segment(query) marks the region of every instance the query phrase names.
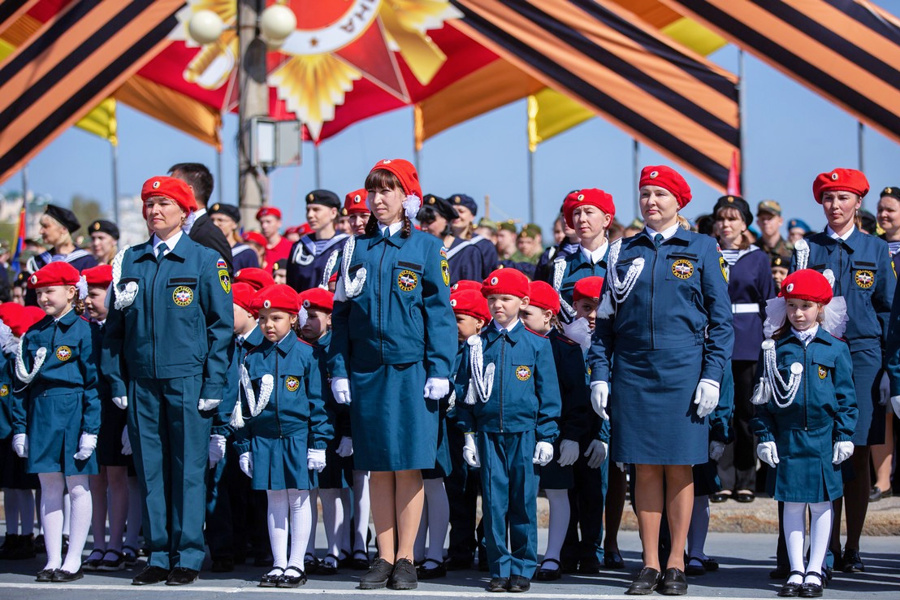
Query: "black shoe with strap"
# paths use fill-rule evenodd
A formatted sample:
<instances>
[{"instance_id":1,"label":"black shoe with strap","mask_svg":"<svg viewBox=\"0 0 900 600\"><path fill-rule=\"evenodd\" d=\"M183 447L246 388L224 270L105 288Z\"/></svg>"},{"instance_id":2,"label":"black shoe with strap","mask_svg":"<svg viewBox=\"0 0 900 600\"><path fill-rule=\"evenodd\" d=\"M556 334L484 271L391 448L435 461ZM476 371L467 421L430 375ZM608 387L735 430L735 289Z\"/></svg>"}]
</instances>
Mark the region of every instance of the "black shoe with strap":
<instances>
[{"instance_id":1,"label":"black shoe with strap","mask_svg":"<svg viewBox=\"0 0 900 600\"><path fill-rule=\"evenodd\" d=\"M811 571L806 573L806 578L800 588L799 593L799 597L808 598L820 597L823 595L824 581L822 574ZM819 582L811 582L807 581L811 576L816 578Z\"/></svg>"},{"instance_id":2,"label":"black shoe with strap","mask_svg":"<svg viewBox=\"0 0 900 600\"><path fill-rule=\"evenodd\" d=\"M806 575L801 571L790 571L790 576L797 575L801 578L801 583L796 583L786 582L779 591L777 595L781 597L797 597L802 585L802 578Z\"/></svg>"},{"instance_id":3,"label":"black shoe with strap","mask_svg":"<svg viewBox=\"0 0 900 600\"><path fill-rule=\"evenodd\" d=\"M325 576L332 576L338 574L338 566L339 560L337 556L333 554L327 554L325 558L319 562L316 573Z\"/></svg>"},{"instance_id":4,"label":"black shoe with strap","mask_svg":"<svg viewBox=\"0 0 900 600\"><path fill-rule=\"evenodd\" d=\"M84 576L83 571L80 567L76 572L70 572L62 569L58 569L54 571L51 581L55 583L66 583L82 579Z\"/></svg>"},{"instance_id":5,"label":"black shoe with strap","mask_svg":"<svg viewBox=\"0 0 900 600\"><path fill-rule=\"evenodd\" d=\"M842 570L846 573L855 573L864 572L865 568L858 549L850 549L845 549L842 562L843 566Z\"/></svg>"},{"instance_id":6,"label":"black shoe with strap","mask_svg":"<svg viewBox=\"0 0 900 600\"><path fill-rule=\"evenodd\" d=\"M554 581L561 578L561 565L560 561L552 558L545 558L541 563L540 567L535 576L535 580L540 581ZM548 568L544 565L548 563L554 564L557 568Z\"/></svg>"},{"instance_id":7,"label":"black shoe with strap","mask_svg":"<svg viewBox=\"0 0 900 600\"><path fill-rule=\"evenodd\" d=\"M618 549L606 551L604 553L604 567L608 569L624 569L625 567L624 559Z\"/></svg>"},{"instance_id":8,"label":"black shoe with strap","mask_svg":"<svg viewBox=\"0 0 900 600\"><path fill-rule=\"evenodd\" d=\"M303 571L296 567L289 566L288 568L283 571L283 575L277 580L277 588L296 588L307 583L307 579L306 575Z\"/></svg>"},{"instance_id":9,"label":"black shoe with strap","mask_svg":"<svg viewBox=\"0 0 900 600\"><path fill-rule=\"evenodd\" d=\"M441 578L446 576L447 570L444 562L438 561L427 557L417 569L417 575L420 580L427 580Z\"/></svg>"},{"instance_id":10,"label":"black shoe with strap","mask_svg":"<svg viewBox=\"0 0 900 600\"><path fill-rule=\"evenodd\" d=\"M266 587L268 588L277 587L279 581L286 571L279 567L275 567L261 577L258 587Z\"/></svg>"},{"instance_id":11,"label":"black shoe with strap","mask_svg":"<svg viewBox=\"0 0 900 600\"><path fill-rule=\"evenodd\" d=\"M349 567L353 570L368 570L370 566L370 560L367 552L363 550L355 550L352 555L352 557L349 562Z\"/></svg>"}]
</instances>

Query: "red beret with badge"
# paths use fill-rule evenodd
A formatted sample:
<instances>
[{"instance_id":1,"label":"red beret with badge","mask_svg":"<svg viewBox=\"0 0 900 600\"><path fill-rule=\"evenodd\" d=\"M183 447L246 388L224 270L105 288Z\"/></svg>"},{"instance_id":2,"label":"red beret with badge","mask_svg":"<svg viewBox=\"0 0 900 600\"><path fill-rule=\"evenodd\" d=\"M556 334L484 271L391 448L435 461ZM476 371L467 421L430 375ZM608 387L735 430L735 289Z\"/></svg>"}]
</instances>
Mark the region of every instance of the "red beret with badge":
<instances>
[{"instance_id":1,"label":"red beret with badge","mask_svg":"<svg viewBox=\"0 0 900 600\"><path fill-rule=\"evenodd\" d=\"M479 290L471 289L463 289L459 291L451 293L450 298L451 307L454 313L468 315L485 323L490 321L491 317L485 297L481 294Z\"/></svg>"},{"instance_id":2,"label":"red beret with badge","mask_svg":"<svg viewBox=\"0 0 900 600\"><path fill-rule=\"evenodd\" d=\"M530 305L535 306L543 310L549 310L555 315L559 313L560 307L560 302L559 295L556 290L546 282L540 281L531 281L529 291L529 301Z\"/></svg>"},{"instance_id":3,"label":"red beret with badge","mask_svg":"<svg viewBox=\"0 0 900 600\"><path fill-rule=\"evenodd\" d=\"M580 206L593 206L599 209L611 217L615 217L615 206L612 196L606 192L602 190L594 188L585 188L587 189L576 190L567 195L564 201L562 208L566 224L571 228L574 227L573 222L573 216L574 210Z\"/></svg>"},{"instance_id":4,"label":"red beret with badge","mask_svg":"<svg viewBox=\"0 0 900 600\"><path fill-rule=\"evenodd\" d=\"M258 291L263 288L274 284L274 277L268 272L259 268L248 267L237 271L234 275L234 283L245 283L250 285L253 289Z\"/></svg>"},{"instance_id":5,"label":"red beret with badge","mask_svg":"<svg viewBox=\"0 0 900 600\"><path fill-rule=\"evenodd\" d=\"M341 214L345 216L353 214L366 214L370 212L367 203L367 199L368 193L366 189L362 188L351 192L345 196L344 205Z\"/></svg>"},{"instance_id":6,"label":"red beret with badge","mask_svg":"<svg viewBox=\"0 0 900 600\"><path fill-rule=\"evenodd\" d=\"M240 282L235 282L232 286L232 290L233 304L237 305L253 315L255 318L258 314L251 306L256 293L256 289L248 283Z\"/></svg>"},{"instance_id":7,"label":"red beret with badge","mask_svg":"<svg viewBox=\"0 0 900 600\"><path fill-rule=\"evenodd\" d=\"M692 197L690 187L682 175L673 169L665 165L649 166L643 168L639 180L639 187L643 187L648 185L657 186L665 189L671 193L676 199L678 203L679 209L684 207L691 201Z\"/></svg>"},{"instance_id":8,"label":"red beret with badge","mask_svg":"<svg viewBox=\"0 0 900 600\"><path fill-rule=\"evenodd\" d=\"M33 289L56 286L74 286L78 284L80 277L78 270L70 264L65 262L51 262L37 271L29 277L27 285L29 289Z\"/></svg>"},{"instance_id":9,"label":"red beret with badge","mask_svg":"<svg viewBox=\"0 0 900 600\"><path fill-rule=\"evenodd\" d=\"M825 276L814 269L803 269L788 275L782 282L781 289L778 296L787 299L805 300L822 304L827 304L833 299L833 290Z\"/></svg>"},{"instance_id":10,"label":"red beret with badge","mask_svg":"<svg viewBox=\"0 0 900 600\"><path fill-rule=\"evenodd\" d=\"M273 216L280 220L282 217L282 212L277 207L269 206L263 206L257 211L256 216L256 220L259 221L262 217L267 216Z\"/></svg>"},{"instance_id":11,"label":"red beret with badge","mask_svg":"<svg viewBox=\"0 0 900 600\"><path fill-rule=\"evenodd\" d=\"M304 291L299 294L300 303L303 308L310 309L319 310L330 313L333 312L334 304L334 295L329 291L319 287L315 287Z\"/></svg>"},{"instance_id":12,"label":"red beret with badge","mask_svg":"<svg viewBox=\"0 0 900 600\"><path fill-rule=\"evenodd\" d=\"M161 197L169 199L173 201L184 211L189 213L197 210L198 208L192 189L187 183L180 179L166 176L158 176L148 179L142 186L141 197L142 202L155 197ZM146 206L143 210L144 217L146 220Z\"/></svg>"},{"instance_id":13,"label":"red beret with badge","mask_svg":"<svg viewBox=\"0 0 900 600\"><path fill-rule=\"evenodd\" d=\"M597 276L591 276L580 279L576 283L573 292L573 302L583 299L588 299L599 300L604 278Z\"/></svg>"},{"instance_id":14,"label":"red beret with badge","mask_svg":"<svg viewBox=\"0 0 900 600\"><path fill-rule=\"evenodd\" d=\"M251 303L251 308L256 311L260 311L264 309L283 311L295 315L299 313L300 307L299 297L295 290L289 286L284 284L274 284L259 290Z\"/></svg>"},{"instance_id":15,"label":"red beret with badge","mask_svg":"<svg viewBox=\"0 0 900 600\"><path fill-rule=\"evenodd\" d=\"M403 159L385 159L378 162L370 171L370 175L378 170L384 170L390 172L396 176L400 183L406 195L415 195L421 200L423 196L418 174L413 164Z\"/></svg>"},{"instance_id":16,"label":"red beret with badge","mask_svg":"<svg viewBox=\"0 0 900 600\"><path fill-rule=\"evenodd\" d=\"M819 174L814 181L813 186L813 191L816 202L822 204L822 194L827 191L847 191L863 197L869 192L869 183L865 175L860 171L853 169L838 168L828 172Z\"/></svg>"},{"instance_id":17,"label":"red beret with badge","mask_svg":"<svg viewBox=\"0 0 900 600\"><path fill-rule=\"evenodd\" d=\"M530 283L526 275L515 269L497 269L490 274L483 282L481 292L483 296L487 298L492 295L510 295L522 298L529 296L530 287Z\"/></svg>"},{"instance_id":18,"label":"red beret with badge","mask_svg":"<svg viewBox=\"0 0 900 600\"><path fill-rule=\"evenodd\" d=\"M113 282L112 269L112 265L98 265L98 266L82 270L82 274L88 286L96 286L107 287Z\"/></svg>"},{"instance_id":19,"label":"red beret with badge","mask_svg":"<svg viewBox=\"0 0 900 600\"><path fill-rule=\"evenodd\" d=\"M480 293L482 286L481 282L470 280L460 280L451 286L451 294L465 290L474 290Z\"/></svg>"}]
</instances>

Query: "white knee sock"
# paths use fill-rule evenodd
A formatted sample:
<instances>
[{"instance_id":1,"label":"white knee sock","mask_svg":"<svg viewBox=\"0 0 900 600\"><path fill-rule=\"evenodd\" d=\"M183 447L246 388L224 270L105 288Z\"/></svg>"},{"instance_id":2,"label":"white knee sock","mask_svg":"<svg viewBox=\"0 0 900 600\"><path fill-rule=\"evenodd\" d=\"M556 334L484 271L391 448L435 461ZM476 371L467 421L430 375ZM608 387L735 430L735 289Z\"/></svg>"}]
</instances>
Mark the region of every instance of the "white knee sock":
<instances>
[{"instance_id":1,"label":"white knee sock","mask_svg":"<svg viewBox=\"0 0 900 600\"><path fill-rule=\"evenodd\" d=\"M267 518L271 548L274 560L273 568L283 569L287 567L288 525L288 495L286 490L267 490L268 505Z\"/></svg>"},{"instance_id":2,"label":"white knee sock","mask_svg":"<svg viewBox=\"0 0 900 600\"><path fill-rule=\"evenodd\" d=\"M797 571L805 574L804 554L806 523L806 503L784 502L783 527L791 571ZM787 583L801 583L803 578L797 575L791 575Z\"/></svg>"},{"instance_id":3,"label":"white knee sock","mask_svg":"<svg viewBox=\"0 0 900 600\"><path fill-rule=\"evenodd\" d=\"M827 549L830 539L832 523L832 506L830 501L809 504L811 514L810 533L810 557L807 572L815 572L821 575ZM822 583L820 578L813 577L805 580L809 583Z\"/></svg>"},{"instance_id":4,"label":"white knee sock","mask_svg":"<svg viewBox=\"0 0 900 600\"><path fill-rule=\"evenodd\" d=\"M40 506L47 560L44 568L54 570L60 568L62 563L61 550L62 546L63 512L63 498L65 487L63 473L40 473L39 477L41 488L41 499Z\"/></svg>"},{"instance_id":5,"label":"white knee sock","mask_svg":"<svg viewBox=\"0 0 900 600\"><path fill-rule=\"evenodd\" d=\"M559 560L561 550L566 534L570 518L570 507L567 489L547 489L545 491L549 504L549 516L548 543L543 559L550 559ZM558 568L554 563L550 563L545 566L549 571Z\"/></svg>"},{"instance_id":6,"label":"white knee sock","mask_svg":"<svg viewBox=\"0 0 900 600\"><path fill-rule=\"evenodd\" d=\"M424 480L424 490L427 501L428 529L428 550L425 557L439 563L443 561L443 548L449 526L449 504L443 478Z\"/></svg>"},{"instance_id":7,"label":"white knee sock","mask_svg":"<svg viewBox=\"0 0 900 600\"><path fill-rule=\"evenodd\" d=\"M709 509L709 497L705 495L703 496L695 496L693 506L690 526L688 532L687 543L689 556L692 558L697 558L701 560L707 560L708 558L704 551L709 525L710 516Z\"/></svg>"},{"instance_id":8,"label":"white knee sock","mask_svg":"<svg viewBox=\"0 0 900 600\"><path fill-rule=\"evenodd\" d=\"M66 488L64 498L63 500L64 522L62 534L68 536L69 534L70 527L71 509L71 500L68 488Z\"/></svg>"},{"instance_id":9,"label":"white knee sock","mask_svg":"<svg viewBox=\"0 0 900 600\"><path fill-rule=\"evenodd\" d=\"M340 549L339 544L342 538L344 518L343 507L341 499L341 489L319 489L319 496L322 504L323 522L326 536L327 550L326 554L330 554L339 557ZM337 561L326 556L325 561L334 566L337 566Z\"/></svg>"},{"instance_id":10,"label":"white knee sock","mask_svg":"<svg viewBox=\"0 0 900 600\"><path fill-rule=\"evenodd\" d=\"M6 528L7 536L12 535L16 535L19 530L20 511L18 490L8 489L3 489L4 495L4 504L6 519Z\"/></svg>"},{"instance_id":11,"label":"white knee sock","mask_svg":"<svg viewBox=\"0 0 900 600\"><path fill-rule=\"evenodd\" d=\"M368 552L367 540L370 516L369 473L366 471L353 470L353 491L355 526L353 545L353 549Z\"/></svg>"},{"instance_id":12,"label":"white knee sock","mask_svg":"<svg viewBox=\"0 0 900 600\"><path fill-rule=\"evenodd\" d=\"M307 490L293 490L287 490L290 507L291 531L291 554L288 563L288 567L293 567L300 571L304 571L304 550L307 546L308 539L311 535L312 522L311 505L311 493Z\"/></svg>"},{"instance_id":13,"label":"white knee sock","mask_svg":"<svg viewBox=\"0 0 900 600\"><path fill-rule=\"evenodd\" d=\"M137 477L128 477L127 484L128 489L126 527L125 541L124 546L128 546L134 549L138 549L140 531L142 524L143 513L141 489L140 484Z\"/></svg>"},{"instance_id":14,"label":"white knee sock","mask_svg":"<svg viewBox=\"0 0 900 600\"><path fill-rule=\"evenodd\" d=\"M69 546L62 569L71 573L78 571L82 561L82 554L91 525L92 509L92 498L88 475L73 475L65 478L69 492L71 510L70 511L70 519Z\"/></svg>"},{"instance_id":15,"label":"white knee sock","mask_svg":"<svg viewBox=\"0 0 900 600\"><path fill-rule=\"evenodd\" d=\"M318 524L318 488L309 490L310 517L313 527ZM308 542L305 547L306 555L315 556L316 531L314 527L308 537Z\"/></svg>"}]
</instances>

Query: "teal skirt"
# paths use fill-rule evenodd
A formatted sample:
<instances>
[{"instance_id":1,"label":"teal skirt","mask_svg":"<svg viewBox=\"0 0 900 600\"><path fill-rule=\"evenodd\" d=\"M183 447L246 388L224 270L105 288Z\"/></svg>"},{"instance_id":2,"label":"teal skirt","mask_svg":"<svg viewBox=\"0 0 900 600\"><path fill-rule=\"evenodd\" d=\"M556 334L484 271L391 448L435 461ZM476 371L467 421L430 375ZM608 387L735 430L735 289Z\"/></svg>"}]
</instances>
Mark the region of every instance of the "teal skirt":
<instances>
[{"instance_id":1,"label":"teal skirt","mask_svg":"<svg viewBox=\"0 0 900 600\"><path fill-rule=\"evenodd\" d=\"M81 432L83 390L34 394L30 398L27 427L29 447L26 469L28 473L62 473L66 476L99 474L96 450L87 460L77 460L73 457L78 451Z\"/></svg>"},{"instance_id":2,"label":"teal skirt","mask_svg":"<svg viewBox=\"0 0 900 600\"><path fill-rule=\"evenodd\" d=\"M290 437L274 438L252 437L250 447L253 459L253 467L252 490L278 490L293 489L308 490L315 486L315 481L307 467L307 434L304 432Z\"/></svg>"}]
</instances>

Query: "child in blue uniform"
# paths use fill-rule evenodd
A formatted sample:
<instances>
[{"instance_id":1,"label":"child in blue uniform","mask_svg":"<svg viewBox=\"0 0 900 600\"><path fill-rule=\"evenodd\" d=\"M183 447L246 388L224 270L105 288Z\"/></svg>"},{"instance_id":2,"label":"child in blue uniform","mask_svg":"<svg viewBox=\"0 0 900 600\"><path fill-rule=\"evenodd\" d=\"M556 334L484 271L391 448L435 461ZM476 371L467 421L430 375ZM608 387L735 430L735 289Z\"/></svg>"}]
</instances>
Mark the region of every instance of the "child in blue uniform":
<instances>
[{"instance_id":1,"label":"child in blue uniform","mask_svg":"<svg viewBox=\"0 0 900 600\"><path fill-rule=\"evenodd\" d=\"M493 323L479 335L467 339L467 355L463 360L457 377L466 392L457 403L458 426L466 433L464 456L471 466L481 466L483 506L489 507L484 513L485 539L491 576L488 591L527 592L537 565L537 531L536 500L538 481L535 465L546 466L554 457L553 444L559 433L557 421L560 415L561 400L551 344L547 338L528 329L519 320L520 309L528 305L530 287L527 276L513 269L500 269L492 273L483 283L482 293L487 299ZM507 528L510 542L507 547Z\"/></svg>"},{"instance_id":2,"label":"child in blue uniform","mask_svg":"<svg viewBox=\"0 0 900 600\"><path fill-rule=\"evenodd\" d=\"M326 466L325 449L332 433L321 397L321 375L310 345L298 339L293 331L300 309L297 294L289 286L277 284L260 290L250 307L259 312L259 326L266 340L248 354L241 368L240 402L235 408L232 423L237 429L246 426L245 437L238 443L240 467L251 480L254 490L267 490L269 533L274 561L273 567L260 581L260 587L297 587L307 582L302 562L311 528L309 489L315 484L311 470L321 471ZM289 521L291 532L291 554L287 557Z\"/></svg>"},{"instance_id":3,"label":"child in blue uniform","mask_svg":"<svg viewBox=\"0 0 900 600\"><path fill-rule=\"evenodd\" d=\"M90 526L92 507L89 477L98 473L95 451L100 427L100 401L97 391L97 354L89 324L73 311L79 272L67 262L53 262L42 268L29 278L29 288L36 291L37 303L48 315L29 330L21 340L14 370L20 386L14 392L13 411L14 449L19 456L28 458L27 470L39 475L41 486L41 514L48 563L37 575L37 582L68 582L82 578L81 556ZM66 487L71 499L69 545L66 557L62 561L63 498Z\"/></svg>"},{"instance_id":4,"label":"child in blue uniform","mask_svg":"<svg viewBox=\"0 0 900 600\"><path fill-rule=\"evenodd\" d=\"M784 502L783 525L791 571L788 579L778 596L818 597L822 595L824 579L822 571L832 523L832 502L842 495L841 463L855 452L852 439L857 417L850 346L835 336L842 332L846 318L842 302L831 315L826 307L832 300L832 288L824 275L807 268L787 276L777 299L769 302L767 325L776 330L773 337L764 341L760 358L762 377L754 393L753 402L761 405L754 423L759 440L757 456L770 466L768 488L775 499ZM811 514L809 562L804 566L805 524L807 508Z\"/></svg>"}]
</instances>

